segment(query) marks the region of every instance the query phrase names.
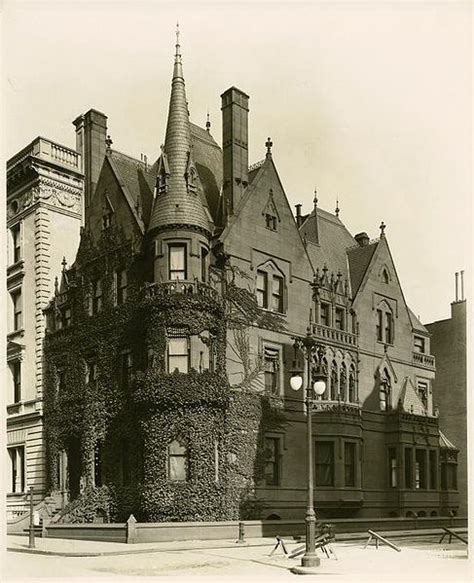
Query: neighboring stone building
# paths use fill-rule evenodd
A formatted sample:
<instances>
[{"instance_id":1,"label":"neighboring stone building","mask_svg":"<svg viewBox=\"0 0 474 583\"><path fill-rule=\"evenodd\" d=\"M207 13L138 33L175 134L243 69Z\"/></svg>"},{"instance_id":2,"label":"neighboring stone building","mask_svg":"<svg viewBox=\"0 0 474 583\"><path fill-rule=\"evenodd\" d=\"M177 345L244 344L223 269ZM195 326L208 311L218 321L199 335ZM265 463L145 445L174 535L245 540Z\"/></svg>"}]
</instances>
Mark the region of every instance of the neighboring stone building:
<instances>
[{"instance_id":1,"label":"neighboring stone building","mask_svg":"<svg viewBox=\"0 0 474 583\"><path fill-rule=\"evenodd\" d=\"M372 242L364 232L353 237L341 222L338 209L332 214L315 206L310 214L292 213L274 161L271 140L267 139L265 159L248 167L248 95L233 86L222 94L223 137L221 150L210 133L210 123L203 129L190 124L179 45L176 50L165 142L156 162L152 166L115 151L107 135L105 116L92 110L75 122L78 133L78 149L85 159L85 224L76 261L64 272L47 313L45 404L47 413L48 485L53 492L67 491L74 504L64 510L72 520L90 520L96 515L123 520L130 513L147 520L211 520L242 517L303 517L306 500L306 422L302 391L293 393L288 380L303 356L293 350L293 337L310 333L323 347L322 363L327 375L327 389L314 416L316 504L320 517L436 515L458 510L457 491L443 487L441 465L455 469L457 450L442 434L433 404L432 385L436 369L428 332L406 304L382 223L380 238Z\"/></svg>"},{"instance_id":2,"label":"neighboring stone building","mask_svg":"<svg viewBox=\"0 0 474 583\"><path fill-rule=\"evenodd\" d=\"M458 513L462 516L467 516L468 492L467 486L468 464L467 431L467 350L466 340L467 326L466 300L464 296L464 271L455 274L456 288L455 301L451 303L451 317L447 319L436 321L426 325L431 335L431 351L436 358L436 377L433 383L433 391L435 404L439 412L439 421L448 438L459 448L457 474L446 466L446 471L442 476L442 481L447 489L459 490L459 506Z\"/></svg>"},{"instance_id":3,"label":"neighboring stone building","mask_svg":"<svg viewBox=\"0 0 474 583\"><path fill-rule=\"evenodd\" d=\"M44 497L46 481L45 470L45 450L43 436L43 342L45 326L43 310L49 302L54 289L55 276L60 272L62 258L73 259L78 247L82 213L83 179L80 155L75 151L43 138L37 138L7 162L7 238L8 242L7 281L8 296L6 401L7 405L7 456L5 467L8 474L7 485L7 514L11 519L28 508L27 489L34 487L37 502Z\"/></svg>"}]
</instances>

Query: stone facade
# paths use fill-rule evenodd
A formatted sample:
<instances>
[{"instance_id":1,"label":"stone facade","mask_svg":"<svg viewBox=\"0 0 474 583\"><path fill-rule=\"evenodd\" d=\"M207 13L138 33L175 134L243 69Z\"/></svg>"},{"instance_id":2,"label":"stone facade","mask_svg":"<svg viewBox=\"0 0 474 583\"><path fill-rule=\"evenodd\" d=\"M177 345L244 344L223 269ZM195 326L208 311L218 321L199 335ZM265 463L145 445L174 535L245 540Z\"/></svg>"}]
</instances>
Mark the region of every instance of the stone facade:
<instances>
[{"instance_id":1,"label":"stone facade","mask_svg":"<svg viewBox=\"0 0 474 583\"><path fill-rule=\"evenodd\" d=\"M34 486L36 501L41 500L45 493L45 447L43 435L43 343L45 327L43 310L47 305L54 290L55 276L60 273L63 257L72 262L77 251L82 214L83 180L80 155L75 151L43 138L38 138L7 162L7 229L8 251L7 271L8 309L7 360L7 447L5 467L8 473L7 488L7 512L10 519L28 508L27 489Z\"/></svg>"},{"instance_id":2,"label":"stone facade","mask_svg":"<svg viewBox=\"0 0 474 583\"><path fill-rule=\"evenodd\" d=\"M95 179L84 178L91 186L79 252L72 268L65 270L48 310L46 396L52 420L47 432L50 455L49 488L69 488L72 499L98 487L138 489L143 503L127 501L128 508L150 519L244 516L283 518L303 517L306 500L306 416L302 391L292 392L288 379L303 363L303 354L293 351L294 338L309 334L322 346L316 364L325 370L327 389L314 406L314 430L317 511L321 517L440 515L459 510L457 491L442 477L456 471L457 448L443 435L433 400L435 360L430 351L430 334L407 306L382 223L379 238L371 241L365 232L352 236L339 218L339 208L333 214L319 208L316 195L311 213L293 215L274 160L273 145L268 137L264 160L248 167L248 96L234 87L222 94L223 125L222 152L209 132L189 122L179 44L177 44L166 138L161 152L152 166L114 151L106 134L106 117L92 110L82 117L91 123L77 124L81 153L102 161L100 169L86 160L85 168L95 167ZM135 453L132 461L116 437L128 434ZM80 427L66 418L76 414ZM97 151L80 145L97 143ZM71 310L65 325L63 314Z\"/></svg>"}]
</instances>

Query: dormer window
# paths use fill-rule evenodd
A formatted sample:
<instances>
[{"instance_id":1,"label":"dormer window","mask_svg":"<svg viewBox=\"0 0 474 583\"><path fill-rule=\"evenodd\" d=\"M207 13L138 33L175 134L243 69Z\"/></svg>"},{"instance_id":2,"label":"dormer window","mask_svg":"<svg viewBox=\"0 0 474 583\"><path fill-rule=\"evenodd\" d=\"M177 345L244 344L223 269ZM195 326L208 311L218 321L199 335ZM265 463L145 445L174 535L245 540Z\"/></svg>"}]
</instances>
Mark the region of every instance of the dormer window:
<instances>
[{"instance_id":1,"label":"dormer window","mask_svg":"<svg viewBox=\"0 0 474 583\"><path fill-rule=\"evenodd\" d=\"M414 336L414 351L418 353L424 354L425 352L425 339L422 337L418 336Z\"/></svg>"},{"instance_id":2,"label":"dormer window","mask_svg":"<svg viewBox=\"0 0 474 583\"><path fill-rule=\"evenodd\" d=\"M271 230L276 231L277 229L277 217L266 213L265 217L266 223L266 227Z\"/></svg>"}]
</instances>

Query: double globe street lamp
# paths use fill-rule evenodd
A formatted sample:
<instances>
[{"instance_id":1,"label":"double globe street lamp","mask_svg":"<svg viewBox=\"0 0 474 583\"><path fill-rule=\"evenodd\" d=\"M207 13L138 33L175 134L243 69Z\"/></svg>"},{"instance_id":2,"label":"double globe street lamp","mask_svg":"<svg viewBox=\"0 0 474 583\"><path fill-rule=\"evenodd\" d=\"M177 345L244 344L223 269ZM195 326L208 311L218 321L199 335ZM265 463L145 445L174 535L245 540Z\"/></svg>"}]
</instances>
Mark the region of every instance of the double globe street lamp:
<instances>
[{"instance_id":1,"label":"double globe street lamp","mask_svg":"<svg viewBox=\"0 0 474 583\"><path fill-rule=\"evenodd\" d=\"M302 351L305 357L307 373L307 381L305 401L307 420L307 505L305 521L306 525L306 549L301 561L301 567L293 567L292 572L299 574L306 574L320 565L320 560L316 553L315 545L316 523L316 517L314 507L313 447L312 424L312 412L314 401L314 395L322 396L325 392L327 375L322 366L323 358L323 346L316 341L312 336L310 327L305 337L294 337L294 349ZM297 392L303 385L303 375L301 370L294 370L290 379L290 387Z\"/></svg>"}]
</instances>

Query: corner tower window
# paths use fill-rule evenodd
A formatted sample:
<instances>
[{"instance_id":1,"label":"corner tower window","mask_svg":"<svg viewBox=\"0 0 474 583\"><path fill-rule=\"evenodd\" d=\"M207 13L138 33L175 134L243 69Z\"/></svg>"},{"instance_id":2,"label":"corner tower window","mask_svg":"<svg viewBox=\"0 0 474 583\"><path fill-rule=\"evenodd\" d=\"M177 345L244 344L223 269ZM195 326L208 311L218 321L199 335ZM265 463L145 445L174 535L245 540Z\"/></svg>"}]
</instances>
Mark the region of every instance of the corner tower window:
<instances>
[{"instance_id":1,"label":"corner tower window","mask_svg":"<svg viewBox=\"0 0 474 583\"><path fill-rule=\"evenodd\" d=\"M175 440L168 445L168 479L172 481L187 481L188 477L188 469L187 450L179 441Z\"/></svg>"},{"instance_id":2,"label":"corner tower window","mask_svg":"<svg viewBox=\"0 0 474 583\"><path fill-rule=\"evenodd\" d=\"M173 337L168 339L168 372L172 373L176 371L183 373L188 373L190 356L189 351L189 342L187 337Z\"/></svg>"},{"instance_id":3,"label":"corner tower window","mask_svg":"<svg viewBox=\"0 0 474 583\"><path fill-rule=\"evenodd\" d=\"M186 245L182 244L169 244L169 280L186 280L187 276L186 271Z\"/></svg>"}]
</instances>

